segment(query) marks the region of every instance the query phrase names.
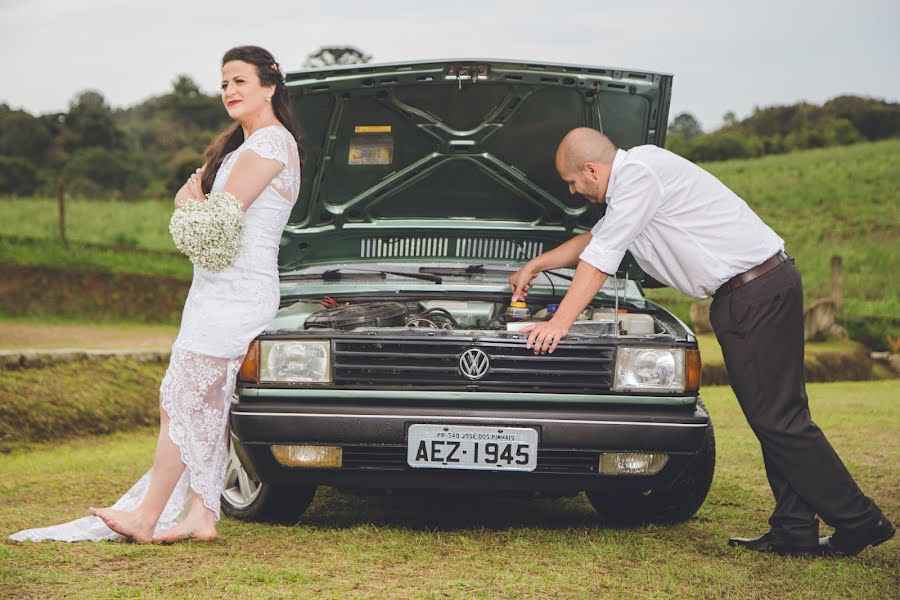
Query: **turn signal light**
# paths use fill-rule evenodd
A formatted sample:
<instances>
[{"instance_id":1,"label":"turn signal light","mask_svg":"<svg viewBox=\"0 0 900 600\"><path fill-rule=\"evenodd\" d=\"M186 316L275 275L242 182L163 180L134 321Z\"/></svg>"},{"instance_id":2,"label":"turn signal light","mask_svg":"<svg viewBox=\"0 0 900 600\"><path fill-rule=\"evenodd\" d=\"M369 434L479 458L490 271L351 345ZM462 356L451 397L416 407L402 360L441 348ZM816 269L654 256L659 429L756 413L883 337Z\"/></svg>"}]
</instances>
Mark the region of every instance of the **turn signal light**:
<instances>
[{"instance_id":1,"label":"turn signal light","mask_svg":"<svg viewBox=\"0 0 900 600\"><path fill-rule=\"evenodd\" d=\"M245 383L258 383L259 377L260 341L254 340L249 346L243 362L238 374L238 381Z\"/></svg>"},{"instance_id":2,"label":"turn signal light","mask_svg":"<svg viewBox=\"0 0 900 600\"><path fill-rule=\"evenodd\" d=\"M686 350L685 361L685 392L698 391L701 385L701 375L702 369L701 358L699 350L693 349Z\"/></svg>"},{"instance_id":3,"label":"turn signal light","mask_svg":"<svg viewBox=\"0 0 900 600\"><path fill-rule=\"evenodd\" d=\"M274 456L279 463L285 466L292 467L319 468L340 468L342 464L342 448L338 446L290 445L273 445L271 449Z\"/></svg>"}]
</instances>

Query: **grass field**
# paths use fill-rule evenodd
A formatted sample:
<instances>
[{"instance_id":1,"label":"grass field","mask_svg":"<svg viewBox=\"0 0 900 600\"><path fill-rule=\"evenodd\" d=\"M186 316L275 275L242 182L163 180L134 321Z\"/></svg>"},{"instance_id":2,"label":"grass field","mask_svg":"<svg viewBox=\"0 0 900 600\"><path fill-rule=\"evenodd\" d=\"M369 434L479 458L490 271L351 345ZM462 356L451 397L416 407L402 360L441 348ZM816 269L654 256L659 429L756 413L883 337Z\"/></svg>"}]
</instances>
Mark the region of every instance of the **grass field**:
<instances>
[{"instance_id":1,"label":"grass field","mask_svg":"<svg viewBox=\"0 0 900 600\"><path fill-rule=\"evenodd\" d=\"M551 501L472 498L456 502L390 497L365 499L322 488L308 512L295 527L258 524L222 519L219 542L161 547L100 543L31 545L0 541L0 598L68 597L77 598L470 598L891 598L900 587L900 541L895 540L852 559L797 559L755 555L725 546L728 535L764 532L771 501L757 444L727 388L708 388L703 395L715 421L719 461L710 497L695 518L678 526L648 526L618 530L599 527L584 497ZM82 516L87 505L111 503L150 466L155 431L148 429L135 433L83 439L0 456L0 531L5 533ZM900 515L900 413L896 408L896 381L811 385L812 413L862 487L896 521Z\"/></svg>"},{"instance_id":2,"label":"grass field","mask_svg":"<svg viewBox=\"0 0 900 600\"><path fill-rule=\"evenodd\" d=\"M168 230L168 223L173 207L171 200L97 201L80 199L67 199L66 204L67 237L70 242L136 247L170 251L176 251ZM0 235L45 239L59 239L57 202L55 198L7 198L0 201Z\"/></svg>"},{"instance_id":3,"label":"grass field","mask_svg":"<svg viewBox=\"0 0 900 600\"><path fill-rule=\"evenodd\" d=\"M182 255L145 248L126 246L108 246L72 241L66 244L54 238L49 239L14 237L0 237L0 263L27 266L41 266L82 271L91 271L107 273L119 273L171 277L190 280L192 273L192 266L188 259Z\"/></svg>"}]
</instances>

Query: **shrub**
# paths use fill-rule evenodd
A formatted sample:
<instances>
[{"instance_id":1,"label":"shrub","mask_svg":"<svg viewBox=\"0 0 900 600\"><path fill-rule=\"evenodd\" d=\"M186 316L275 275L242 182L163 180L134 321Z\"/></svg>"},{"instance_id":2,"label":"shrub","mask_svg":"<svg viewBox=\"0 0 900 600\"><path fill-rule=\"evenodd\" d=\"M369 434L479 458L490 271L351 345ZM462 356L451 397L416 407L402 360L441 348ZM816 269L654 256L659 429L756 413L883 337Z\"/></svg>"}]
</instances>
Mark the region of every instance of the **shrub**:
<instances>
[{"instance_id":1,"label":"shrub","mask_svg":"<svg viewBox=\"0 0 900 600\"><path fill-rule=\"evenodd\" d=\"M35 166L27 159L13 156L0 156L0 194L27 195L33 194L38 186L39 182L38 172Z\"/></svg>"},{"instance_id":2,"label":"shrub","mask_svg":"<svg viewBox=\"0 0 900 600\"><path fill-rule=\"evenodd\" d=\"M665 144L666 149L683 157L688 158L690 154L691 145L689 140L681 133L673 133L669 132L667 136Z\"/></svg>"},{"instance_id":3,"label":"shrub","mask_svg":"<svg viewBox=\"0 0 900 600\"><path fill-rule=\"evenodd\" d=\"M864 138L849 120L841 118L829 122L824 128L824 134L830 145L846 145L862 141Z\"/></svg>"},{"instance_id":4,"label":"shrub","mask_svg":"<svg viewBox=\"0 0 900 600\"><path fill-rule=\"evenodd\" d=\"M758 156L762 150L758 147L758 143L739 133L730 131L696 136L691 140L687 158L695 162L716 161L738 158L746 158Z\"/></svg>"},{"instance_id":5,"label":"shrub","mask_svg":"<svg viewBox=\"0 0 900 600\"><path fill-rule=\"evenodd\" d=\"M77 151L63 169L63 178L69 190L75 194L94 195L127 199L136 199L143 193L149 182L148 174L139 164L139 160L125 152L96 147Z\"/></svg>"},{"instance_id":6,"label":"shrub","mask_svg":"<svg viewBox=\"0 0 900 600\"><path fill-rule=\"evenodd\" d=\"M788 148L792 150L797 150L817 148L821 148L829 145L824 128L818 127L805 127L787 135L785 139L785 143Z\"/></svg>"}]
</instances>

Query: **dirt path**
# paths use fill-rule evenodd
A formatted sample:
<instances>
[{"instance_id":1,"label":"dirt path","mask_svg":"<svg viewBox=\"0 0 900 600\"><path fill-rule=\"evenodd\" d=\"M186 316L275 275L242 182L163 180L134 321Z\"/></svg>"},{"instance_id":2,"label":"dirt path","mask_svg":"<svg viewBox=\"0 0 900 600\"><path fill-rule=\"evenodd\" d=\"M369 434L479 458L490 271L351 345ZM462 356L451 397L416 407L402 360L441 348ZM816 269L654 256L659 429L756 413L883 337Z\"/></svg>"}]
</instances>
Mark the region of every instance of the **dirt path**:
<instances>
[{"instance_id":1,"label":"dirt path","mask_svg":"<svg viewBox=\"0 0 900 600\"><path fill-rule=\"evenodd\" d=\"M177 333L177 327L164 325L120 324L44 324L11 320L0 320L0 349L51 349L68 348L91 349L134 349L167 350L171 345Z\"/></svg>"}]
</instances>

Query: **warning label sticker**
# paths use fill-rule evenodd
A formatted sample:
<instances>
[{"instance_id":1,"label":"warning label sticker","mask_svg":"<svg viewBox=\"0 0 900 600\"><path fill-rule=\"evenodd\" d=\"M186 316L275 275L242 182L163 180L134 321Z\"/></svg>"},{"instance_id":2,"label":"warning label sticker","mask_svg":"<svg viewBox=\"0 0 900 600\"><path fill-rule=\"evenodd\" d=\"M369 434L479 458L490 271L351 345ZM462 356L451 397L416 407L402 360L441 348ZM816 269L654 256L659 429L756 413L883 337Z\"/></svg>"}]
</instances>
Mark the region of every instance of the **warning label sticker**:
<instances>
[{"instance_id":1,"label":"warning label sticker","mask_svg":"<svg viewBox=\"0 0 900 600\"><path fill-rule=\"evenodd\" d=\"M358 126L354 129L358 134L351 136L348 163L352 165L388 165L392 163L394 143L393 136L390 132L390 126L370 126L366 127ZM378 129L378 131L368 131L370 129ZM359 131L364 128L366 131Z\"/></svg>"},{"instance_id":2,"label":"warning label sticker","mask_svg":"<svg viewBox=\"0 0 900 600\"><path fill-rule=\"evenodd\" d=\"M355 126L354 133L389 133L392 131L392 127L389 125L380 125L378 126Z\"/></svg>"}]
</instances>

